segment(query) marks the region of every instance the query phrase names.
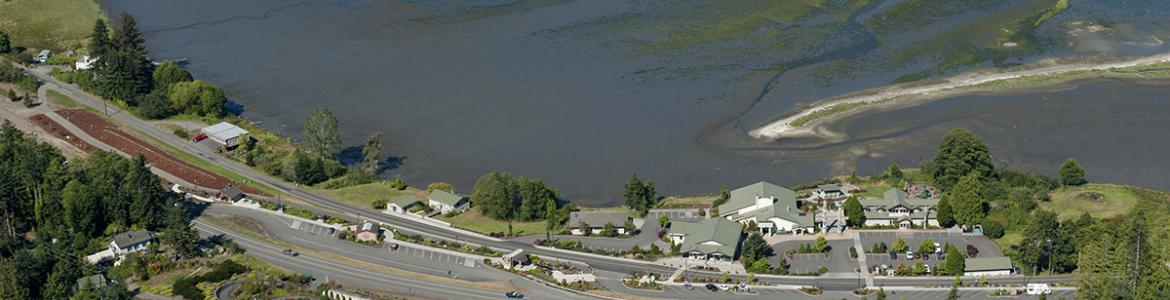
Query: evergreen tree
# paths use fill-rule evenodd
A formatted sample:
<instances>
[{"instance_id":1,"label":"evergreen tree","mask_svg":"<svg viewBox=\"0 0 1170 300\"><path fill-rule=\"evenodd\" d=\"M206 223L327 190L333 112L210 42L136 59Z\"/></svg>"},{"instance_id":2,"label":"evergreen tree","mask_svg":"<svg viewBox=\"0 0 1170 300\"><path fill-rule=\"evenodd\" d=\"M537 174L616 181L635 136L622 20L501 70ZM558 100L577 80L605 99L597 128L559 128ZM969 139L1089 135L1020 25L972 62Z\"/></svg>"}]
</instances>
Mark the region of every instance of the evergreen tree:
<instances>
[{"instance_id":1,"label":"evergreen tree","mask_svg":"<svg viewBox=\"0 0 1170 300\"><path fill-rule=\"evenodd\" d=\"M772 249L762 237L762 235L757 232L751 232L743 243L740 252L740 258L745 264L749 264L772 255Z\"/></svg>"},{"instance_id":2,"label":"evergreen tree","mask_svg":"<svg viewBox=\"0 0 1170 300\"><path fill-rule=\"evenodd\" d=\"M341 140L338 130L338 122L336 118L329 110L322 108L317 108L310 112L305 124L303 135L307 146L315 152L326 157L332 157L337 154L340 148Z\"/></svg>"},{"instance_id":3,"label":"evergreen tree","mask_svg":"<svg viewBox=\"0 0 1170 300\"><path fill-rule=\"evenodd\" d=\"M91 35L89 47L89 54L93 57L100 58L107 54L113 47L109 39L109 30L104 20L99 18L95 22Z\"/></svg>"},{"instance_id":4,"label":"evergreen tree","mask_svg":"<svg viewBox=\"0 0 1170 300\"><path fill-rule=\"evenodd\" d=\"M944 190L948 190L958 182L962 177L972 174L980 178L990 178L994 176L994 168L988 148L980 137L965 129L955 129L948 132L943 138L939 146L938 153L930 165L930 172L936 184Z\"/></svg>"},{"instance_id":5,"label":"evergreen tree","mask_svg":"<svg viewBox=\"0 0 1170 300\"><path fill-rule=\"evenodd\" d=\"M162 242L170 246L182 257L194 257L199 255L199 248L198 246L200 238L193 228L189 225L189 220L183 210L182 206L168 206L167 211L167 215L168 223L163 236Z\"/></svg>"},{"instance_id":6,"label":"evergreen tree","mask_svg":"<svg viewBox=\"0 0 1170 300\"><path fill-rule=\"evenodd\" d=\"M949 228L955 224L955 220L953 210L951 206L950 202L947 197L943 197L938 203L937 209L937 213L936 217L938 221L939 225L945 228Z\"/></svg>"},{"instance_id":7,"label":"evergreen tree","mask_svg":"<svg viewBox=\"0 0 1170 300\"><path fill-rule=\"evenodd\" d=\"M8 257L6 258L0 258L0 299L30 299L31 294L28 282L27 283L28 276L18 266L22 257Z\"/></svg>"},{"instance_id":8,"label":"evergreen tree","mask_svg":"<svg viewBox=\"0 0 1170 300\"><path fill-rule=\"evenodd\" d=\"M891 180L897 181L903 179L904 174L896 163L895 164L891 164L888 168L886 172L886 177Z\"/></svg>"},{"instance_id":9,"label":"evergreen tree","mask_svg":"<svg viewBox=\"0 0 1170 300\"><path fill-rule=\"evenodd\" d=\"M381 141L381 133L376 133L368 136L362 149L363 158L362 163L363 170L373 173L377 173L379 169L383 148Z\"/></svg>"},{"instance_id":10,"label":"evergreen tree","mask_svg":"<svg viewBox=\"0 0 1170 300\"><path fill-rule=\"evenodd\" d=\"M0 53L5 54L6 54L12 51L11 43L9 35L5 32L0 32Z\"/></svg>"},{"instance_id":11,"label":"evergreen tree","mask_svg":"<svg viewBox=\"0 0 1170 300\"><path fill-rule=\"evenodd\" d=\"M640 216L645 216L649 209L655 207L658 196L652 182L648 181L644 182L636 175L632 175L627 181L624 186L625 190L623 194L626 206L639 213Z\"/></svg>"},{"instance_id":12,"label":"evergreen tree","mask_svg":"<svg viewBox=\"0 0 1170 300\"><path fill-rule=\"evenodd\" d=\"M118 50L122 51L139 60L145 61L148 54L145 45L145 38L143 33L138 29L136 20L130 15L124 11L120 14L121 26L114 32L113 43ZM95 25L95 35L97 30Z\"/></svg>"},{"instance_id":13,"label":"evergreen tree","mask_svg":"<svg viewBox=\"0 0 1170 300\"><path fill-rule=\"evenodd\" d=\"M1070 158L1061 165L1059 173L1061 179L1061 183L1068 186L1079 185L1083 184L1085 181L1085 171L1077 161Z\"/></svg>"},{"instance_id":14,"label":"evergreen tree","mask_svg":"<svg viewBox=\"0 0 1170 300\"><path fill-rule=\"evenodd\" d=\"M956 184L952 190L943 196L944 201L947 201L951 208L956 222L963 225L973 225L980 224L983 220L985 213L981 196L980 197L983 186L977 174L971 174L964 177Z\"/></svg>"},{"instance_id":15,"label":"evergreen tree","mask_svg":"<svg viewBox=\"0 0 1170 300\"><path fill-rule=\"evenodd\" d=\"M958 289L961 284L961 280L959 276L956 275L954 283L953 283L951 288L948 293L947 300L957 300L960 298Z\"/></svg>"},{"instance_id":16,"label":"evergreen tree","mask_svg":"<svg viewBox=\"0 0 1170 300\"><path fill-rule=\"evenodd\" d=\"M959 276L963 274L965 269L965 260L964 256L957 248L950 244L945 245L945 253L946 257L942 263L942 265L946 275L952 275Z\"/></svg>"},{"instance_id":17,"label":"evergreen tree","mask_svg":"<svg viewBox=\"0 0 1170 300\"><path fill-rule=\"evenodd\" d=\"M848 226L856 228L864 226L866 218L865 219L864 209L860 203L857 196L851 196L846 201L844 205L844 212Z\"/></svg>"}]
</instances>

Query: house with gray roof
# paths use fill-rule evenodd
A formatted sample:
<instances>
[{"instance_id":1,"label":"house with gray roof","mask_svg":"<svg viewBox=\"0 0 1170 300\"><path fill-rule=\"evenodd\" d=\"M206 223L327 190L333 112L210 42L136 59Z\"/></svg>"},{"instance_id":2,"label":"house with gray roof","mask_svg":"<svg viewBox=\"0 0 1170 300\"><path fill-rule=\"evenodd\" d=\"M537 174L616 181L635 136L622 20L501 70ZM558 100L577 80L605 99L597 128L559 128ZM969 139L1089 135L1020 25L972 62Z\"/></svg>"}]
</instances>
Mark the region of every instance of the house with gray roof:
<instances>
[{"instance_id":1,"label":"house with gray roof","mask_svg":"<svg viewBox=\"0 0 1170 300\"><path fill-rule=\"evenodd\" d=\"M624 226L625 222L630 220L629 214L625 212L571 212L567 226L572 227L571 232L574 235L584 235L588 229L590 234L600 234L604 227L608 224L613 225L619 234L626 234ZM581 228L581 224L585 224L586 228Z\"/></svg>"},{"instance_id":2,"label":"house with gray roof","mask_svg":"<svg viewBox=\"0 0 1170 300\"><path fill-rule=\"evenodd\" d=\"M407 193L405 194L399 195L392 198L388 201L385 209L387 212L396 213L406 213L410 212L417 207L422 207L421 200L415 194Z\"/></svg>"},{"instance_id":3,"label":"house with gray roof","mask_svg":"<svg viewBox=\"0 0 1170 300\"><path fill-rule=\"evenodd\" d=\"M145 251L149 245L153 242L155 238L151 232L144 230L136 230L115 235L109 245L110 251L117 255L124 255L136 252Z\"/></svg>"},{"instance_id":4,"label":"house with gray roof","mask_svg":"<svg viewBox=\"0 0 1170 300\"><path fill-rule=\"evenodd\" d=\"M1013 270L1013 266L1010 258L1005 256L1000 256L998 257L991 257L969 258L965 260L964 276L1010 276Z\"/></svg>"},{"instance_id":5,"label":"house with gray roof","mask_svg":"<svg viewBox=\"0 0 1170 300\"><path fill-rule=\"evenodd\" d=\"M720 217L744 224L754 222L762 234L792 233L797 234L813 233L816 225L812 214L803 211L794 191L763 181L731 191L727 203L719 206Z\"/></svg>"},{"instance_id":6,"label":"house with gray roof","mask_svg":"<svg viewBox=\"0 0 1170 300\"><path fill-rule=\"evenodd\" d=\"M680 252L683 256L692 258L730 261L734 259L737 254L742 232L742 224L723 218L711 218L696 221L684 220L673 221L668 234L672 243L680 246Z\"/></svg>"},{"instance_id":7,"label":"house with gray roof","mask_svg":"<svg viewBox=\"0 0 1170 300\"><path fill-rule=\"evenodd\" d=\"M447 214L453 212L461 212L465 210L469 207L469 201L467 197L443 190L435 190L428 195L428 205L440 211L441 214Z\"/></svg>"},{"instance_id":8,"label":"house with gray roof","mask_svg":"<svg viewBox=\"0 0 1170 300\"><path fill-rule=\"evenodd\" d=\"M209 138L219 144L225 149L231 149L241 144L248 139L248 131L228 122L222 122L201 129L201 133L206 135Z\"/></svg>"},{"instance_id":9,"label":"house with gray roof","mask_svg":"<svg viewBox=\"0 0 1170 300\"><path fill-rule=\"evenodd\" d=\"M938 203L938 198L924 198L910 197L908 193L898 188L891 188L883 193L883 197L879 199L871 198L861 199L860 202L865 210L866 221L865 226L884 226L897 225L901 228L909 228L926 225L938 226L936 211Z\"/></svg>"},{"instance_id":10,"label":"house with gray roof","mask_svg":"<svg viewBox=\"0 0 1170 300\"><path fill-rule=\"evenodd\" d=\"M812 191L812 196L818 199L837 199L847 197L850 195L842 185L838 184L827 184L823 185L819 185Z\"/></svg>"}]
</instances>

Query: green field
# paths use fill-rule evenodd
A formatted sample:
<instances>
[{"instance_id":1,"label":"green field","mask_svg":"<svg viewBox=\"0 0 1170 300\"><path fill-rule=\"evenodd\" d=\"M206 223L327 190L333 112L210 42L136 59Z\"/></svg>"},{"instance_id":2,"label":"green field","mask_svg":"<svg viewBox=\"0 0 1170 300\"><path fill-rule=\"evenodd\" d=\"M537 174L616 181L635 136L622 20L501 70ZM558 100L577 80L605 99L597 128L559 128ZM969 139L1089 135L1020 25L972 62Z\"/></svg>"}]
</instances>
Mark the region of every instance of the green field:
<instances>
[{"instance_id":1,"label":"green field","mask_svg":"<svg viewBox=\"0 0 1170 300\"><path fill-rule=\"evenodd\" d=\"M346 187L334 190L322 189L315 189L314 192L327 195L334 199L342 201L355 207L366 209L372 208L372 202L376 200L389 200L394 197L408 193L405 191L400 191L391 186L390 182L382 181L372 183Z\"/></svg>"},{"instance_id":2,"label":"green field","mask_svg":"<svg viewBox=\"0 0 1170 300\"><path fill-rule=\"evenodd\" d=\"M7 0L0 3L0 30L9 34L14 46L26 47L32 49L49 49L59 52L67 50L84 48L87 37L91 34L95 21L99 18L104 18L100 6L93 0Z\"/></svg>"},{"instance_id":3,"label":"green field","mask_svg":"<svg viewBox=\"0 0 1170 300\"><path fill-rule=\"evenodd\" d=\"M1051 193L1051 201L1039 203L1041 208L1055 211L1063 219L1075 218L1084 213L1088 213L1092 216L1099 219L1114 217L1128 212L1140 200L1147 196L1138 192L1132 187L1108 184L1087 184L1083 186L1064 188Z\"/></svg>"},{"instance_id":4,"label":"green field","mask_svg":"<svg viewBox=\"0 0 1170 300\"><path fill-rule=\"evenodd\" d=\"M508 222L493 219L482 214L478 207L473 207L467 211L452 217L445 216L440 218L441 220L449 223L455 227L482 233L501 232L506 234L508 231ZM534 221L532 222L512 222L513 234L516 236L539 234L545 234L545 221Z\"/></svg>"}]
</instances>

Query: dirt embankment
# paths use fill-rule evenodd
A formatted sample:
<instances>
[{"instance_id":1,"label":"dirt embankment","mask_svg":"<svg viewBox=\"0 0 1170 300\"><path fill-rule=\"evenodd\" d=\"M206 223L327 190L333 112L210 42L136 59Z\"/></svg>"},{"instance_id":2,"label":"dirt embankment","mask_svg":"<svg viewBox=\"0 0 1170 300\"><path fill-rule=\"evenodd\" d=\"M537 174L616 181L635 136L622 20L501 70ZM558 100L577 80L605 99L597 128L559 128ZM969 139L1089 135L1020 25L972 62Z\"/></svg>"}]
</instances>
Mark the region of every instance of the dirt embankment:
<instances>
[{"instance_id":1,"label":"dirt embankment","mask_svg":"<svg viewBox=\"0 0 1170 300\"><path fill-rule=\"evenodd\" d=\"M218 190L230 184L234 184L240 187L246 193L263 195L265 194L254 188L246 185L233 183L230 179L192 165L172 156L168 153L123 131L99 116L81 109L66 109L55 112L90 136L125 153L132 155L143 155L151 165L186 181L201 187ZM43 115L37 115L31 119L47 131L56 136L65 140L87 152L91 152L97 149L73 135L61 125Z\"/></svg>"}]
</instances>

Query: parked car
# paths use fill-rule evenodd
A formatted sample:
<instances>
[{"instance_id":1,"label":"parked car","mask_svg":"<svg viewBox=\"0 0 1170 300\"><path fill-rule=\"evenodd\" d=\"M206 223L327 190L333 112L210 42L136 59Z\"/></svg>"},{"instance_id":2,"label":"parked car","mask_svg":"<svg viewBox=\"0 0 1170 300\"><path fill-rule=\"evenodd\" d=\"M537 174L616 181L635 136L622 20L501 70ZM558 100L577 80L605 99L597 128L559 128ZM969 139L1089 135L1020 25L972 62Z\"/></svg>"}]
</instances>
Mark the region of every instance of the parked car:
<instances>
[{"instance_id":1,"label":"parked car","mask_svg":"<svg viewBox=\"0 0 1170 300\"><path fill-rule=\"evenodd\" d=\"M335 233L336 229L331 227L328 230L328 234L330 234L330 235Z\"/></svg>"},{"instance_id":2,"label":"parked car","mask_svg":"<svg viewBox=\"0 0 1170 300\"><path fill-rule=\"evenodd\" d=\"M299 255L299 253L291 249L285 249L281 252L285 255L291 256L295 257Z\"/></svg>"},{"instance_id":3,"label":"parked car","mask_svg":"<svg viewBox=\"0 0 1170 300\"><path fill-rule=\"evenodd\" d=\"M721 284L723 285L719 285L718 288L724 291L725 291L729 290L731 286L727 284Z\"/></svg>"},{"instance_id":4,"label":"parked car","mask_svg":"<svg viewBox=\"0 0 1170 300\"><path fill-rule=\"evenodd\" d=\"M1052 292L1048 284L1041 284L1031 283L1026 285L1026 294L1031 295L1051 294Z\"/></svg>"},{"instance_id":5,"label":"parked car","mask_svg":"<svg viewBox=\"0 0 1170 300\"><path fill-rule=\"evenodd\" d=\"M207 138L208 136L204 133L200 133L195 136L192 139L193 142L199 142Z\"/></svg>"},{"instance_id":6,"label":"parked car","mask_svg":"<svg viewBox=\"0 0 1170 300\"><path fill-rule=\"evenodd\" d=\"M389 248L391 251L395 251L398 250L399 246L399 244L395 243L391 243L389 244Z\"/></svg>"},{"instance_id":7,"label":"parked car","mask_svg":"<svg viewBox=\"0 0 1170 300\"><path fill-rule=\"evenodd\" d=\"M943 252L938 254L938 260L943 261L941 260L945 260L945 252Z\"/></svg>"},{"instance_id":8,"label":"parked car","mask_svg":"<svg viewBox=\"0 0 1170 300\"><path fill-rule=\"evenodd\" d=\"M936 242L934 243L935 253L938 254L943 252L943 250L942 246L940 243Z\"/></svg>"},{"instance_id":9,"label":"parked car","mask_svg":"<svg viewBox=\"0 0 1170 300\"><path fill-rule=\"evenodd\" d=\"M707 284L706 283L705 288L708 290L714 292L718 290L718 287L714 284L709 284L711 283Z\"/></svg>"},{"instance_id":10,"label":"parked car","mask_svg":"<svg viewBox=\"0 0 1170 300\"><path fill-rule=\"evenodd\" d=\"M922 253L920 253L914 252L913 254L913 258L915 259L919 259L922 258Z\"/></svg>"},{"instance_id":11,"label":"parked car","mask_svg":"<svg viewBox=\"0 0 1170 300\"><path fill-rule=\"evenodd\" d=\"M524 298L524 295L523 294L518 292L519 291L510 291L506 293L505 292L505 296L512 299L520 299Z\"/></svg>"},{"instance_id":12,"label":"parked car","mask_svg":"<svg viewBox=\"0 0 1170 300\"><path fill-rule=\"evenodd\" d=\"M910 251L907 251L905 254L907 260L911 260L915 258L914 253Z\"/></svg>"},{"instance_id":13,"label":"parked car","mask_svg":"<svg viewBox=\"0 0 1170 300\"><path fill-rule=\"evenodd\" d=\"M685 288L689 290L693 290L694 288L694 286L689 282L685 282L684 285Z\"/></svg>"},{"instance_id":14,"label":"parked car","mask_svg":"<svg viewBox=\"0 0 1170 300\"><path fill-rule=\"evenodd\" d=\"M932 274L932 270L930 266L931 265L924 265L926 274Z\"/></svg>"},{"instance_id":15,"label":"parked car","mask_svg":"<svg viewBox=\"0 0 1170 300\"><path fill-rule=\"evenodd\" d=\"M892 250L889 254L891 260L897 260L897 253L893 251Z\"/></svg>"}]
</instances>

